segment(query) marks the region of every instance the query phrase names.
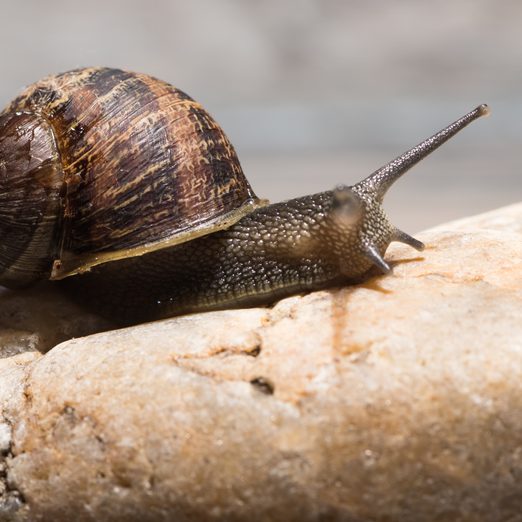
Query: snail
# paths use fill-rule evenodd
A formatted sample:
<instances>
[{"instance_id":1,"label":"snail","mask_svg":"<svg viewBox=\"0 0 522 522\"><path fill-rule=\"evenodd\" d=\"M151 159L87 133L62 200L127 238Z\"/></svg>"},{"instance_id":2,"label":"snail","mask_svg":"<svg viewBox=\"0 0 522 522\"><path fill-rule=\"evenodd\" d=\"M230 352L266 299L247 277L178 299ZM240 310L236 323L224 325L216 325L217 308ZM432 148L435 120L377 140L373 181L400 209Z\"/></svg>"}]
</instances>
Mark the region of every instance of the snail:
<instances>
[{"instance_id":1,"label":"snail","mask_svg":"<svg viewBox=\"0 0 522 522\"><path fill-rule=\"evenodd\" d=\"M489 111L483 104L354 185L273 204L257 198L243 172L233 147L220 127L197 102L170 84L146 75L109 68L84 68L45 78L27 88L0 115L0 285L12 288L25 287L43 279L54 280L79 300L123 325L191 312L269 303L287 295L353 282L364 276L374 265L385 274L392 269L383 257L389 244L396 240L421 251L424 244L391 225L380 206L385 193L397 178L472 121Z\"/></svg>"}]
</instances>

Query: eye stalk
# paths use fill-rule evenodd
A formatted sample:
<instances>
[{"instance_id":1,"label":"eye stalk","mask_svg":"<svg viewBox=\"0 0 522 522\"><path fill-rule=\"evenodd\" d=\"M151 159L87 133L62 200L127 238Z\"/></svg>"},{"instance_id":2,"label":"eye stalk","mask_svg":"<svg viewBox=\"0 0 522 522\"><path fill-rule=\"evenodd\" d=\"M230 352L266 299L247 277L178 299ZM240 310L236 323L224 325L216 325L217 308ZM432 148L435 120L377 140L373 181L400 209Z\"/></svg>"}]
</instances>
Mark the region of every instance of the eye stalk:
<instances>
[{"instance_id":1,"label":"eye stalk","mask_svg":"<svg viewBox=\"0 0 522 522\"><path fill-rule=\"evenodd\" d=\"M440 131L409 150L377 170L365 179L356 185L366 192L374 197L378 202L382 202L384 195L393 183L412 167L431 153L473 121L482 116L487 116L490 112L489 107L483 103L467 114Z\"/></svg>"}]
</instances>

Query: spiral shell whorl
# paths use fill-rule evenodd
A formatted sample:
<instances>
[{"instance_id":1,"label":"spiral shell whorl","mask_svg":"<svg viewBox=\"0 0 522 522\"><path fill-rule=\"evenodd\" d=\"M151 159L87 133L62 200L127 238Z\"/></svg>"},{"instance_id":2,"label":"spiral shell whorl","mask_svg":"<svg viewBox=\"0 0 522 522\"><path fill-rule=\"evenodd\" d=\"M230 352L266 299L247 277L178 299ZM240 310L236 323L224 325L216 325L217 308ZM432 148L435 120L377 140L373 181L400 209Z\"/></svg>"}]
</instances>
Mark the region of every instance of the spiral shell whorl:
<instances>
[{"instance_id":1,"label":"spiral shell whorl","mask_svg":"<svg viewBox=\"0 0 522 522\"><path fill-rule=\"evenodd\" d=\"M63 186L63 174L51 127L45 120L35 114L3 112L0 116L0 285L14 287L25 286L39 279L49 277L53 260L56 253L55 247L59 230L61 207L61 193Z\"/></svg>"}]
</instances>

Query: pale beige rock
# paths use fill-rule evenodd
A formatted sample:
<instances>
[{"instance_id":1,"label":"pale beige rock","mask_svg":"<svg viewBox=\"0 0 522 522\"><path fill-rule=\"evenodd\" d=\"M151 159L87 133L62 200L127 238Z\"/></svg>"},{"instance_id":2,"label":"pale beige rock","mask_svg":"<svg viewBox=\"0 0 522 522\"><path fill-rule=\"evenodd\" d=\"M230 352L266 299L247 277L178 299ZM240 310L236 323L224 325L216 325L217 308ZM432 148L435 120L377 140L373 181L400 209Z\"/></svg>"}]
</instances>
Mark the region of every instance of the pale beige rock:
<instances>
[{"instance_id":1,"label":"pale beige rock","mask_svg":"<svg viewBox=\"0 0 522 522\"><path fill-rule=\"evenodd\" d=\"M0 403L3 407L0 443L5 459L3 477L4 520L332 521L519 521L522 514L522 204L431 230L420 236L429 246L421 255L401 245L391 248L387 257L396 260L394 276L372 278L366 284L285 299L271 309L238 310L186 316L65 342L44 355L22 354L0 361Z\"/></svg>"}]
</instances>

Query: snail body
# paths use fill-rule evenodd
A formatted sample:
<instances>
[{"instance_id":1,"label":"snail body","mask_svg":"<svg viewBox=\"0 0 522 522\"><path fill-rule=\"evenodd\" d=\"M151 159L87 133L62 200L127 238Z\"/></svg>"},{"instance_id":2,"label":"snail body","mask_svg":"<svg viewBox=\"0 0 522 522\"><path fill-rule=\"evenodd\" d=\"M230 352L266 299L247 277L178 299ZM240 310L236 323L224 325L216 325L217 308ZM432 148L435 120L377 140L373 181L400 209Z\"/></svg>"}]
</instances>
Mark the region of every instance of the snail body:
<instances>
[{"instance_id":1,"label":"snail body","mask_svg":"<svg viewBox=\"0 0 522 522\"><path fill-rule=\"evenodd\" d=\"M484 104L356 184L271 205L256 196L243 173L234 150L224 132L197 102L167 83L145 75L107 68L89 68L51 76L29 87L0 114L0 285L17 288L46 278L58 281L82 302L91 303L100 312L125 324L189 312L266 303L289 294L354 281L375 265L383 272L391 271L383 256L390 242L400 241L420 250L424 245L391 225L380 206L386 190L404 172L476 118L488 112Z\"/></svg>"}]
</instances>

